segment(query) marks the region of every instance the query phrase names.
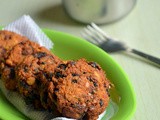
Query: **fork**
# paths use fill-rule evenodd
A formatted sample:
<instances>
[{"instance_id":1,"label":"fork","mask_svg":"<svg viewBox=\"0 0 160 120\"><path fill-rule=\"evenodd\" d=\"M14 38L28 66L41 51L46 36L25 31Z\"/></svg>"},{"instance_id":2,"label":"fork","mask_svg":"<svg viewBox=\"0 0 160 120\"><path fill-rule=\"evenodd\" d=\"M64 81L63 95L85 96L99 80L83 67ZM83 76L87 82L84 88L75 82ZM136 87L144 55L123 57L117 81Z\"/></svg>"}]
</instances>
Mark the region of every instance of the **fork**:
<instances>
[{"instance_id":1,"label":"fork","mask_svg":"<svg viewBox=\"0 0 160 120\"><path fill-rule=\"evenodd\" d=\"M81 34L83 38L84 38L90 42L98 46L104 50L105 51L110 53L114 52L123 51L130 52L142 57L158 65L160 65L160 58L155 57L148 54L142 52L138 50L131 48L124 43L108 36L103 30L99 28L96 24L92 23L89 25L87 25L87 26Z\"/></svg>"}]
</instances>

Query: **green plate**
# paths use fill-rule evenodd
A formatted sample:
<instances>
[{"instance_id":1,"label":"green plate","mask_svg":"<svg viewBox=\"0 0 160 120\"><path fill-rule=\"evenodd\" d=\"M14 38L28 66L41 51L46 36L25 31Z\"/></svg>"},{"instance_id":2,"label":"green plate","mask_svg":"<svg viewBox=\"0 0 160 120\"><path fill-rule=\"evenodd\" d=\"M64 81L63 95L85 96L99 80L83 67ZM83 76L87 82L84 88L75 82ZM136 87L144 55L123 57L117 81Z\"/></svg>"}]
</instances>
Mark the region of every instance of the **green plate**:
<instances>
[{"instance_id":1,"label":"green plate","mask_svg":"<svg viewBox=\"0 0 160 120\"><path fill-rule=\"evenodd\" d=\"M117 107L117 112L114 113L112 118L110 119L113 120L130 120L134 113L136 108L136 99L135 94L129 79L128 78L126 74L120 66L105 52L99 48L80 38L66 34L61 32L53 31L45 29L44 31L47 35L54 43L54 47L52 50L53 53L58 56L62 59L64 60L73 59L73 60L81 58L85 58L90 61L94 61L100 64L102 68L106 71L107 76L110 80L115 86L116 92L114 93L115 89L112 93L117 95L111 95L111 96ZM1 91L0 92L0 118L6 120L18 120L27 119L24 115L19 112L14 106L9 103L3 95ZM102 119L105 120L107 119L109 112L111 112L111 107L106 108L106 115L103 116Z\"/></svg>"}]
</instances>

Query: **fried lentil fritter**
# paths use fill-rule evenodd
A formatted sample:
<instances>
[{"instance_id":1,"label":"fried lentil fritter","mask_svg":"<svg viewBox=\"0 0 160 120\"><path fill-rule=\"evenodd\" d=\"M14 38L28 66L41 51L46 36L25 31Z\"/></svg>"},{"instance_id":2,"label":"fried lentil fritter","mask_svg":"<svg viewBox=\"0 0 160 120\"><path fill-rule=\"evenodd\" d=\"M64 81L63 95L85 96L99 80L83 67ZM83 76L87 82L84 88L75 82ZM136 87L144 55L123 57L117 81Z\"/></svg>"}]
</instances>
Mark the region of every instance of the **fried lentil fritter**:
<instances>
[{"instance_id":1,"label":"fried lentil fritter","mask_svg":"<svg viewBox=\"0 0 160 120\"><path fill-rule=\"evenodd\" d=\"M32 104L35 108L40 109L44 109L49 111L53 113L58 110L57 114L66 117L70 118L79 119L96 120L101 113L105 110L108 105L109 99L109 95L110 83L101 67L97 63L93 62L89 62L84 59L80 59L75 61L64 61L59 58L53 54L47 49L34 42L32 42L26 38L13 32L5 31L0 31L0 75L4 82L5 86L8 90L13 90L19 92L24 98L27 104Z\"/></svg>"},{"instance_id":2,"label":"fried lentil fritter","mask_svg":"<svg viewBox=\"0 0 160 120\"><path fill-rule=\"evenodd\" d=\"M16 69L16 78L18 85L18 89L19 93L23 94L23 95L27 100L30 103L34 102L32 101L37 101L39 100L43 106L43 107L47 109L46 105L43 100L44 99L43 96L44 96L43 91L47 89L49 87L46 85L50 84L50 78L48 77L52 77L52 72L54 72L54 68L56 68L58 63L60 62L59 58L50 54L47 54L46 52L46 54L40 57L40 54L37 58L37 55L28 55L23 61ZM35 102L35 105L37 108L36 103L38 102ZM44 72L47 70L49 70L48 72ZM50 106L49 104L48 106Z\"/></svg>"},{"instance_id":3,"label":"fried lentil fritter","mask_svg":"<svg viewBox=\"0 0 160 120\"><path fill-rule=\"evenodd\" d=\"M46 52L46 53L48 52L49 54L49 52L46 48L39 46L40 45L34 42L28 41L30 40L26 40L24 41L23 41L19 43L14 46L9 50L7 52L4 56L4 60L5 61L1 62L1 68L0 66L1 70L2 78L5 82L5 87L6 85L7 89L15 90L17 86L16 83L17 83L15 79L15 69L23 60L27 55L32 55L30 54L35 55L38 53L42 54Z\"/></svg>"},{"instance_id":4,"label":"fried lentil fritter","mask_svg":"<svg viewBox=\"0 0 160 120\"><path fill-rule=\"evenodd\" d=\"M16 33L4 30L0 30L0 62L4 60L4 56L8 50L12 49L12 47L23 41L27 40L27 38L18 34L16 34Z\"/></svg>"},{"instance_id":5,"label":"fried lentil fritter","mask_svg":"<svg viewBox=\"0 0 160 120\"><path fill-rule=\"evenodd\" d=\"M66 117L72 118L79 119L84 117L90 120L96 120L99 114L101 114L105 109L108 104L109 100L108 90L109 88L110 83L106 78L104 71L102 69L97 63L93 62L88 62L84 59L81 59L77 61L70 61L65 64L63 64L59 65L59 67L55 72L55 74L59 82L55 89L56 98L57 108L63 116L68 116Z\"/></svg>"},{"instance_id":6,"label":"fried lentil fritter","mask_svg":"<svg viewBox=\"0 0 160 120\"><path fill-rule=\"evenodd\" d=\"M16 84L15 83L13 80L9 80L9 79L14 77L15 75L14 68L12 67L8 68L10 67L6 67L5 71L4 68L4 63L6 59L5 58L6 54L16 45L22 42L27 40L27 38L18 34L16 34L16 33L4 30L1 30L0 33L0 76L4 76L6 77L2 80L6 80L5 85L8 89L15 89Z\"/></svg>"}]
</instances>

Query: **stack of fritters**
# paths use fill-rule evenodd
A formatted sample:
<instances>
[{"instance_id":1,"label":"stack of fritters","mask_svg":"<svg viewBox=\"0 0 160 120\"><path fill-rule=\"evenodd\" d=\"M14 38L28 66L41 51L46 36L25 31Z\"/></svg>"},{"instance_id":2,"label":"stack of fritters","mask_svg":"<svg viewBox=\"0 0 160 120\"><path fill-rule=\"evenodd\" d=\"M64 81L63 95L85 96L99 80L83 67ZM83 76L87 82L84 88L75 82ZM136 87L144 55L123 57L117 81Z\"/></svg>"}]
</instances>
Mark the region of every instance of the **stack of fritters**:
<instances>
[{"instance_id":1,"label":"stack of fritters","mask_svg":"<svg viewBox=\"0 0 160 120\"><path fill-rule=\"evenodd\" d=\"M9 90L13 90L18 92L23 95L25 100L27 104L33 104L34 107L38 109L42 108L52 112L53 111L58 110L61 115L62 116L77 119L81 119L96 120L100 114L104 111L108 104L109 100L109 94L110 82L106 78L105 74L101 67L95 62L88 62L84 59L80 59L75 61L64 61L54 55L48 50L46 48L42 47L36 43L32 42L25 37L19 35L15 33L7 31L0 31L0 71L1 77L4 82L5 87Z\"/></svg>"}]
</instances>

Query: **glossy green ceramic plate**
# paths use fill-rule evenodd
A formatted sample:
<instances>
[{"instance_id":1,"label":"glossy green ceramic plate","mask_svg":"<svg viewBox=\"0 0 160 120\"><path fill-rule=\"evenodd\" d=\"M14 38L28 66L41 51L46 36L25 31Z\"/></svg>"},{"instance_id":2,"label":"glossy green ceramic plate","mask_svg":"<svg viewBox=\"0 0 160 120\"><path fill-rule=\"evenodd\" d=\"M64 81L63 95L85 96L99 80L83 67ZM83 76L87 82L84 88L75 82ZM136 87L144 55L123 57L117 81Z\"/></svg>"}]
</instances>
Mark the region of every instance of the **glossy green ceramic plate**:
<instances>
[{"instance_id":1,"label":"glossy green ceramic plate","mask_svg":"<svg viewBox=\"0 0 160 120\"><path fill-rule=\"evenodd\" d=\"M133 115L135 111L136 107L136 100L135 96L134 91L130 82L130 81L125 73L121 67L105 52L99 48L82 39L63 33L55 31L48 30L44 30L44 31L47 35L54 43L54 47L52 50L53 53L58 56L62 59L66 60L70 59L74 59L85 58L90 61L94 61L100 64L102 68L106 71L107 76L110 80L115 86L116 91L118 91L118 99L120 98L120 101L114 100L118 102L116 104L118 107L116 114L115 112L111 120L130 120ZM8 102L0 91L0 118L6 120L21 120L28 119L18 111L17 111L15 107ZM108 115L107 111L110 112L110 106L106 111L106 115L101 119L106 120Z\"/></svg>"}]
</instances>

